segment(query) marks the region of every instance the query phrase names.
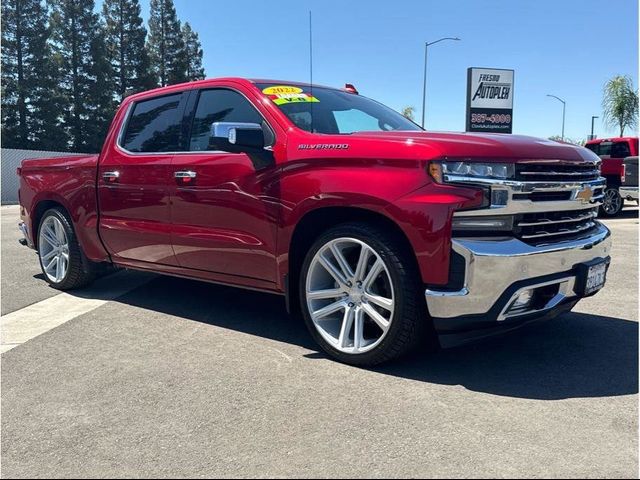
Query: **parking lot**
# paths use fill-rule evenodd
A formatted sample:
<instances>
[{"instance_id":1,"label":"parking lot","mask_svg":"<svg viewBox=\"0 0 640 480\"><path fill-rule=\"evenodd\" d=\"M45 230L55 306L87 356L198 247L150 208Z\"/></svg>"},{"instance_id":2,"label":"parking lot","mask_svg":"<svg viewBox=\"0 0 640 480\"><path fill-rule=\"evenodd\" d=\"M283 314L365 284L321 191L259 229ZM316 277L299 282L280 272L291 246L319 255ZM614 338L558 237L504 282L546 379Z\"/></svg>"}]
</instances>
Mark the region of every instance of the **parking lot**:
<instances>
[{"instance_id":1,"label":"parking lot","mask_svg":"<svg viewBox=\"0 0 640 480\"><path fill-rule=\"evenodd\" d=\"M569 315L476 345L430 354L422 354L368 371L336 363L317 351L301 322L287 316L282 297L168 277L123 271L104 278L86 290L63 294L46 286L35 253L17 243L18 208L2 207L2 370L2 477L387 477L638 477L638 208L627 208L623 216L606 222L613 232L614 245L606 289L594 297L582 301Z\"/></svg>"}]
</instances>

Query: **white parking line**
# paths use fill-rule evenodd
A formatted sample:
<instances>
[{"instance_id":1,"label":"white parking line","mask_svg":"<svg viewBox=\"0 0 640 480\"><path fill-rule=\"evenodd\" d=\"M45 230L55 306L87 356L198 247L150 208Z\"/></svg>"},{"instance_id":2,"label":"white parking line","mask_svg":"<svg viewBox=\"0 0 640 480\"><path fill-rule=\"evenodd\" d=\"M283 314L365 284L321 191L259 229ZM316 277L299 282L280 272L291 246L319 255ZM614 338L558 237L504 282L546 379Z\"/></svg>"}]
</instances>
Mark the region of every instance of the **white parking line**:
<instances>
[{"instance_id":1,"label":"white parking line","mask_svg":"<svg viewBox=\"0 0 640 480\"><path fill-rule=\"evenodd\" d=\"M74 294L70 293L62 293L26 307L17 311L4 315L0 319L0 353L4 353L29 340L65 323L79 316L87 313L128 292L144 284L155 276L137 272L120 272L101 279L91 288Z\"/></svg>"}]
</instances>

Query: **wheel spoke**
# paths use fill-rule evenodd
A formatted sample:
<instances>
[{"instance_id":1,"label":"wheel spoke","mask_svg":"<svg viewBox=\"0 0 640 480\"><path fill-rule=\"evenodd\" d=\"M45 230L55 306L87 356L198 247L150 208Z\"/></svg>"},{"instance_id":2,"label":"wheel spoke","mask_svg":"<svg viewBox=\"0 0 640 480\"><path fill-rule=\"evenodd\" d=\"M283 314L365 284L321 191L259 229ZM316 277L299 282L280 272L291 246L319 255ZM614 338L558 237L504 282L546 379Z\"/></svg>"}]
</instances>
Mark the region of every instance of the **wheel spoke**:
<instances>
[{"instance_id":1,"label":"wheel spoke","mask_svg":"<svg viewBox=\"0 0 640 480\"><path fill-rule=\"evenodd\" d=\"M347 280L339 270L329 261L322 255L319 255L319 262L325 269L334 279L339 285L346 285Z\"/></svg>"},{"instance_id":2,"label":"wheel spoke","mask_svg":"<svg viewBox=\"0 0 640 480\"><path fill-rule=\"evenodd\" d=\"M344 256L338 247L334 242L330 248L332 253L338 264L342 272L343 276L346 280L354 276L353 272L350 267Z\"/></svg>"},{"instance_id":3,"label":"wheel spoke","mask_svg":"<svg viewBox=\"0 0 640 480\"><path fill-rule=\"evenodd\" d=\"M360 308L355 309L354 322L354 348L356 351L364 346L364 311Z\"/></svg>"},{"instance_id":4,"label":"wheel spoke","mask_svg":"<svg viewBox=\"0 0 640 480\"><path fill-rule=\"evenodd\" d=\"M60 281L60 273L61 269L60 262L60 256L56 256L55 267L55 278L56 282L59 281Z\"/></svg>"},{"instance_id":5,"label":"wheel spoke","mask_svg":"<svg viewBox=\"0 0 640 480\"><path fill-rule=\"evenodd\" d=\"M371 285L375 280L383 269L384 267L382 262L380 259L376 259L375 263L373 265L367 275L363 281L363 285L365 289L369 289Z\"/></svg>"},{"instance_id":6,"label":"wheel spoke","mask_svg":"<svg viewBox=\"0 0 640 480\"><path fill-rule=\"evenodd\" d=\"M45 270L49 273L51 269L56 262L57 262L58 257L57 255L45 266Z\"/></svg>"},{"instance_id":7,"label":"wheel spoke","mask_svg":"<svg viewBox=\"0 0 640 480\"><path fill-rule=\"evenodd\" d=\"M357 280L361 280L365 277L367 263L371 253L368 247L362 245L354 277Z\"/></svg>"},{"instance_id":8,"label":"wheel spoke","mask_svg":"<svg viewBox=\"0 0 640 480\"><path fill-rule=\"evenodd\" d=\"M307 292L307 298L317 300L322 299L337 298L341 298L344 294L343 289L327 289L323 290L319 290Z\"/></svg>"},{"instance_id":9,"label":"wheel spoke","mask_svg":"<svg viewBox=\"0 0 640 480\"><path fill-rule=\"evenodd\" d=\"M42 255L42 259L43 263L48 261L58 253L54 250L51 250L50 252L43 256Z\"/></svg>"},{"instance_id":10,"label":"wheel spoke","mask_svg":"<svg viewBox=\"0 0 640 480\"><path fill-rule=\"evenodd\" d=\"M47 241L47 243L53 247L57 245L58 243L55 232L52 229L49 225L45 225L43 228L42 234L42 238Z\"/></svg>"},{"instance_id":11,"label":"wheel spoke","mask_svg":"<svg viewBox=\"0 0 640 480\"><path fill-rule=\"evenodd\" d=\"M389 321L387 320L375 310L372 306L367 304L363 304L362 307L367 314L385 333L389 326Z\"/></svg>"},{"instance_id":12,"label":"wheel spoke","mask_svg":"<svg viewBox=\"0 0 640 480\"><path fill-rule=\"evenodd\" d=\"M323 318L329 315L346 307L345 301L339 300L317 310L312 313L312 317L316 320Z\"/></svg>"},{"instance_id":13,"label":"wheel spoke","mask_svg":"<svg viewBox=\"0 0 640 480\"><path fill-rule=\"evenodd\" d=\"M369 302L379 306L383 308L388 311L393 311L393 301L392 299L373 294L369 293L365 293L365 297Z\"/></svg>"},{"instance_id":14,"label":"wheel spoke","mask_svg":"<svg viewBox=\"0 0 640 480\"><path fill-rule=\"evenodd\" d=\"M55 219L53 223L54 227L54 230L56 238L60 244L64 243L65 241L63 228L60 222L56 220Z\"/></svg>"},{"instance_id":15,"label":"wheel spoke","mask_svg":"<svg viewBox=\"0 0 640 480\"><path fill-rule=\"evenodd\" d=\"M338 340L339 347L344 348L348 348L349 334L352 328L355 314L355 309L348 307L345 310L340 332Z\"/></svg>"}]
</instances>

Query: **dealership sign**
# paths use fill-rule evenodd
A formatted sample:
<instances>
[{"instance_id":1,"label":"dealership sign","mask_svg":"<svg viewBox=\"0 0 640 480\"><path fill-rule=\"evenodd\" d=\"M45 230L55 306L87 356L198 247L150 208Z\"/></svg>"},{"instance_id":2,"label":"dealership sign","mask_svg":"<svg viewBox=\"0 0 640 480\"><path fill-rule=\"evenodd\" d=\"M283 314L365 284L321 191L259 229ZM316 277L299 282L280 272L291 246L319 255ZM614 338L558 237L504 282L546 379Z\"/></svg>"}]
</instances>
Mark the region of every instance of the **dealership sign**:
<instances>
[{"instance_id":1,"label":"dealership sign","mask_svg":"<svg viewBox=\"0 0 640 480\"><path fill-rule=\"evenodd\" d=\"M514 70L479 68L472 67L467 69L467 98L466 131L473 132L513 133L512 132Z\"/></svg>"}]
</instances>

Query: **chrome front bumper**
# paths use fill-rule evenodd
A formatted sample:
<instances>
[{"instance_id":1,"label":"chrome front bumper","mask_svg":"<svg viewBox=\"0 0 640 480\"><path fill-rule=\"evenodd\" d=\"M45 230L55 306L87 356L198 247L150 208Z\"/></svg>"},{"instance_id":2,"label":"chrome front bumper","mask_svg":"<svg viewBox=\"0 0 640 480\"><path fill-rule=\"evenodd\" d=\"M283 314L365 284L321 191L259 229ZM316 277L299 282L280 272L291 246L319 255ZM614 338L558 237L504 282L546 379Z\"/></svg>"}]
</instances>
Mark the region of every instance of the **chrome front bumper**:
<instances>
[{"instance_id":1,"label":"chrome front bumper","mask_svg":"<svg viewBox=\"0 0 640 480\"><path fill-rule=\"evenodd\" d=\"M510 315L506 311L509 305L524 288L541 287L558 284L557 294L546 305L533 311L520 312L519 315L545 314L557 307L579 297L576 292L577 266L598 258L606 259L610 253L611 246L610 231L598 222L596 231L584 238L541 246L533 246L514 238L494 239L453 238L453 250L462 256L465 264L464 287L457 291L427 289L425 293L429 313L436 323L436 329L447 329L447 325L455 326L457 318L472 317L497 324L518 315Z\"/></svg>"}]
</instances>

